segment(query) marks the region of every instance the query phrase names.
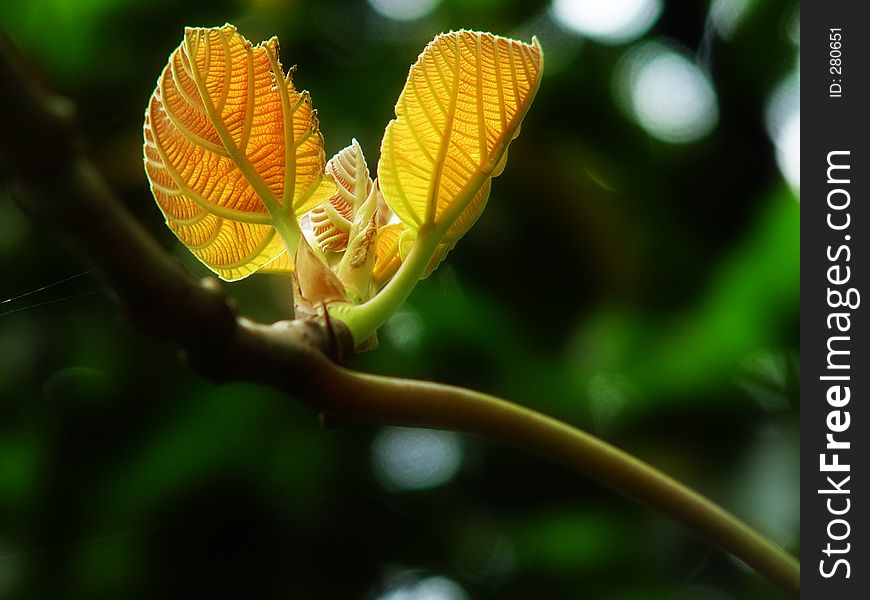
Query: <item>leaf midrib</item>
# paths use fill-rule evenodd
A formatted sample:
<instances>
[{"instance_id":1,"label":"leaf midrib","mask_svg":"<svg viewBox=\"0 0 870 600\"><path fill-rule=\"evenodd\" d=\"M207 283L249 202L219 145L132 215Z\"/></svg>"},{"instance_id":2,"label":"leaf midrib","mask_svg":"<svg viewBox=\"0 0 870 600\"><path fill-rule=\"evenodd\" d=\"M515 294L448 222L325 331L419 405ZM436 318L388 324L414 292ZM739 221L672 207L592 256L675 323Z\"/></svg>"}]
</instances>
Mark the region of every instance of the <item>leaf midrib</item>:
<instances>
[{"instance_id":1,"label":"leaf midrib","mask_svg":"<svg viewBox=\"0 0 870 600\"><path fill-rule=\"evenodd\" d=\"M227 152L249 184L258 195L265 206L274 217L280 205L277 198L250 162L246 154L242 153L233 140L221 117L217 113L215 107L204 85L198 68L195 62L195 51L190 46L190 42L188 37L185 47L192 69L192 75L203 102L206 112ZM225 58L227 70L232 68L228 54ZM250 80L249 85L254 84ZM253 110L253 106L248 107Z\"/></svg>"}]
</instances>

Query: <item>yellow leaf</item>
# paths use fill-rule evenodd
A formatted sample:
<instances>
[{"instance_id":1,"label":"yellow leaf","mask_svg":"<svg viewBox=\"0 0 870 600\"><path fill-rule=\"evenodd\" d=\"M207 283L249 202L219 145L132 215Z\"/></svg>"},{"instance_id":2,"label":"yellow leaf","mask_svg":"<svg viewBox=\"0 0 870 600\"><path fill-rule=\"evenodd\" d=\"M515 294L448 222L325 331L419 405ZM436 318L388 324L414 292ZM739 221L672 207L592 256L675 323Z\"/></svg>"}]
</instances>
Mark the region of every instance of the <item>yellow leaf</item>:
<instances>
[{"instance_id":1,"label":"yellow leaf","mask_svg":"<svg viewBox=\"0 0 870 600\"><path fill-rule=\"evenodd\" d=\"M536 40L528 44L485 33L461 31L440 35L427 46L412 67L396 106L396 118L388 124L382 144L378 176L386 201L400 219L410 228L439 227L455 243L481 213L488 192L482 192L489 180L501 172L509 143L514 138L539 86L543 64L542 52Z\"/></svg>"},{"instance_id":2,"label":"yellow leaf","mask_svg":"<svg viewBox=\"0 0 870 600\"><path fill-rule=\"evenodd\" d=\"M292 220L333 195L334 184L324 177L325 158L316 113L307 92L298 92L278 61L278 44L275 38L254 47L230 25L209 29L186 29L183 43L172 53L149 103L145 118L145 167L153 193L170 229L204 264L225 280L241 279L269 264L284 269L290 262L276 219L287 213Z\"/></svg>"},{"instance_id":3,"label":"yellow leaf","mask_svg":"<svg viewBox=\"0 0 870 600\"><path fill-rule=\"evenodd\" d=\"M474 224L482 213L489 196L491 185L491 180L487 180L466 209L453 224L450 230L436 250L426 269L421 276L421 279L425 279L446 259L447 255L455 246L458 241Z\"/></svg>"},{"instance_id":4,"label":"yellow leaf","mask_svg":"<svg viewBox=\"0 0 870 600\"><path fill-rule=\"evenodd\" d=\"M415 231L402 222L386 226L378 240L377 251L377 257L373 279L378 287L390 279L395 273L407 255L416 236ZM491 180L487 180L468 206L453 224L438 246L432 258L420 278L425 279L445 260L447 255L455 246L458 241L473 225L482 213L486 205L491 187Z\"/></svg>"},{"instance_id":5,"label":"yellow leaf","mask_svg":"<svg viewBox=\"0 0 870 600\"><path fill-rule=\"evenodd\" d=\"M377 288L391 279L402 262L400 255L400 239L403 232L408 231L407 226L402 223L387 224L379 230L375 251L376 257L372 277Z\"/></svg>"},{"instance_id":6,"label":"yellow leaf","mask_svg":"<svg viewBox=\"0 0 870 600\"><path fill-rule=\"evenodd\" d=\"M327 162L326 171L337 182L335 194L326 202L312 210L308 215L316 241L323 252L339 252L346 249L349 239L349 233L354 222L356 211L368 197L373 184L362 150L355 138L350 145L340 151Z\"/></svg>"}]
</instances>

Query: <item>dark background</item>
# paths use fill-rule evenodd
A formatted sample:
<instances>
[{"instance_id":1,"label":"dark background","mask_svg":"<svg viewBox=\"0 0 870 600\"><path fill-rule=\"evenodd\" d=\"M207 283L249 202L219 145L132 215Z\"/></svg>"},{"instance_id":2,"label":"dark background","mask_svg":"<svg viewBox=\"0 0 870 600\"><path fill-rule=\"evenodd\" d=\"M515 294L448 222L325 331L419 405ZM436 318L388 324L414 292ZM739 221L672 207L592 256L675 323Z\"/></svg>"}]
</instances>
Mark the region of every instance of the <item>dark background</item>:
<instances>
[{"instance_id":1,"label":"dark background","mask_svg":"<svg viewBox=\"0 0 870 600\"><path fill-rule=\"evenodd\" d=\"M797 2L668 2L646 35L623 43L595 42L559 24L547 2L443 0L429 14L405 23L389 19L364 2L310 1L29 0L0 3L0 25L20 45L47 86L75 100L89 153L126 204L163 244L200 275L205 272L165 228L142 171L141 132L145 104L184 27L233 23L253 42L278 34L284 65L298 64L297 86L311 91L330 155L357 137L374 169L378 146L411 63L435 33L465 27L528 39L537 33L547 56L544 80L482 219L382 330L380 347L353 360L360 370L439 380L498 394L575 423L636 454L720 502L793 552L798 551L799 193L780 173L774 134L791 99L783 85L798 69ZM212 385L187 370L168 346L126 326L103 285L53 232L30 223L0 187L0 301L78 275L51 288L0 304L0 598L113 598L216 597L428 600L568 598L718 600L775 597L776 593L746 568L650 510L557 466L483 440L449 434L348 424L326 432L301 405L271 390L248 384ZM717 109L709 134L676 143L627 109L632 56L678 52L710 73ZM257 276L225 287L248 315L265 321L287 316L288 283L277 276Z\"/></svg>"}]
</instances>

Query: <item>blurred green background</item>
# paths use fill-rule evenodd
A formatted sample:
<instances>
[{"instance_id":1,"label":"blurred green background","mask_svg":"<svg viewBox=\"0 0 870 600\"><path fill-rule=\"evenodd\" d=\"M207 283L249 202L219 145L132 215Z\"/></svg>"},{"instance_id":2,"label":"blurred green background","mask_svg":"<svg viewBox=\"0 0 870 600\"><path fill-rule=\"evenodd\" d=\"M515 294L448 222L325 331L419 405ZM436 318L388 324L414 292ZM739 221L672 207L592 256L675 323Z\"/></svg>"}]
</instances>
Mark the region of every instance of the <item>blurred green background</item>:
<instances>
[{"instance_id":1,"label":"blurred green background","mask_svg":"<svg viewBox=\"0 0 870 600\"><path fill-rule=\"evenodd\" d=\"M547 57L543 83L481 221L381 331L381 347L353 360L359 370L440 380L498 394L578 424L653 463L728 507L792 551L798 550L799 130L799 15L797 2L737 0L696 1L338 0L8 0L0 5L0 25L26 53L47 86L75 100L88 151L124 202L160 241L199 275L205 273L164 227L142 172L141 128L146 101L184 26L235 24L253 42L278 34L284 65L298 64L297 85L311 91L330 155L357 137L374 167L381 136L411 63L435 33L467 27L541 41ZM655 513L567 470L494 443L449 433L345 424L326 432L301 405L271 390L248 384L211 385L179 363L172 348L126 326L104 286L52 231L30 223L1 188L0 195L0 301L58 282L58 286L0 304L0 598L257 598L402 600L533 599L537 598L727 600L777 597L775 592L742 566ZM287 314L289 283L271 275L224 286L249 316L271 321Z\"/></svg>"}]
</instances>

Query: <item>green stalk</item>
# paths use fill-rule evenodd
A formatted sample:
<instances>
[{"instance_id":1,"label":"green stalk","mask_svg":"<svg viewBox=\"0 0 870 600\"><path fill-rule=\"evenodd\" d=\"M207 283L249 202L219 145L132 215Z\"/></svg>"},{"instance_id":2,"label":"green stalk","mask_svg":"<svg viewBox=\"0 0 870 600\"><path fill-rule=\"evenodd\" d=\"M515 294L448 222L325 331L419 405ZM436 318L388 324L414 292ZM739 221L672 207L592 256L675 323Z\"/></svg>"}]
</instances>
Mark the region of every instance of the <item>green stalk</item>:
<instances>
[{"instance_id":1,"label":"green stalk","mask_svg":"<svg viewBox=\"0 0 870 600\"><path fill-rule=\"evenodd\" d=\"M635 498L668 515L742 561L789 594L798 597L800 587L800 569L798 561L783 549L719 506L653 467L584 431L532 410L490 395L442 384L373 375L331 366L330 372L319 379L321 408L326 415L342 419L352 419L399 425L444 429L465 432L498 440L563 464L608 486Z\"/></svg>"},{"instance_id":2,"label":"green stalk","mask_svg":"<svg viewBox=\"0 0 870 600\"><path fill-rule=\"evenodd\" d=\"M360 344L371 336L395 311L405 300L417 284L432 258L443 235L441 230L425 227L420 229L410 252L394 276L378 294L368 301L360 305L340 304L330 305L330 316L343 322L351 332L356 344Z\"/></svg>"},{"instance_id":3,"label":"green stalk","mask_svg":"<svg viewBox=\"0 0 870 600\"><path fill-rule=\"evenodd\" d=\"M302 237L301 230L294 216L279 207L272 207L267 204L267 208L273 220L272 224L284 243L285 249L290 257L295 257L297 251L300 238Z\"/></svg>"}]
</instances>

